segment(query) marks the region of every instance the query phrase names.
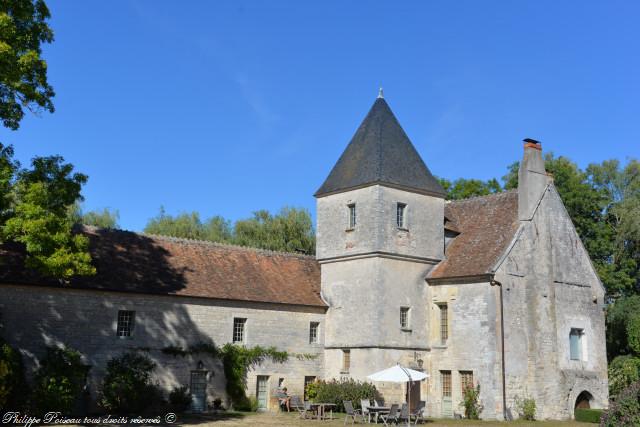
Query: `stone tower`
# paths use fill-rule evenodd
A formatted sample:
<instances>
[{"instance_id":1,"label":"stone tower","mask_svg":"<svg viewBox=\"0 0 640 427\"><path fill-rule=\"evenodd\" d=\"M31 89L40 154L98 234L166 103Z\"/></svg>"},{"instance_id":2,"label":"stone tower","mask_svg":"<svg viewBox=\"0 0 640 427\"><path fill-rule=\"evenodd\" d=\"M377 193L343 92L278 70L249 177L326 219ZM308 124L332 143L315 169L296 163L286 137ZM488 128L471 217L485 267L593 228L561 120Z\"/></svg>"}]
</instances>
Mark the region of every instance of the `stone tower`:
<instances>
[{"instance_id":1,"label":"stone tower","mask_svg":"<svg viewBox=\"0 0 640 427\"><path fill-rule=\"evenodd\" d=\"M427 286L425 278L430 269L444 257L444 191L428 169L383 98L379 96L326 180L315 194L317 201L317 258L321 266L321 284L323 297L329 306L325 324L325 374L327 378L346 376L361 380L370 373L400 363L413 365L428 348Z\"/></svg>"}]
</instances>

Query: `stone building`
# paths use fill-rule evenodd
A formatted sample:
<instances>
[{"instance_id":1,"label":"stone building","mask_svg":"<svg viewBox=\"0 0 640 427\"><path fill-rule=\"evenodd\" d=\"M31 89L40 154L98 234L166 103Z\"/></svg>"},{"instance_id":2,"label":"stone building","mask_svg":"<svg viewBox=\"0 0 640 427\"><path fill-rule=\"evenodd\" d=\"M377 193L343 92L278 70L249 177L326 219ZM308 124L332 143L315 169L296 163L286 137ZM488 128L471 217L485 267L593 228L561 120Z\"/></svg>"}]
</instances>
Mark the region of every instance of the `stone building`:
<instances>
[{"instance_id":1,"label":"stone building","mask_svg":"<svg viewBox=\"0 0 640 427\"><path fill-rule=\"evenodd\" d=\"M47 345L68 345L80 351L91 366L89 385L95 398L108 359L129 350L144 351L159 364L154 377L166 391L181 384L190 386L196 411L218 397L226 399L224 375L220 361L201 352L179 357L167 350L205 343L273 346L290 354L286 363L265 362L249 373L246 393L256 396L262 408L272 407L274 390L285 385L291 394L304 395L304 384L315 379L346 378L365 380L367 375L398 363L429 373L428 380L410 385L412 404L425 399L429 416L450 416L461 411L462 389L469 385L481 384L482 418L517 417L517 402L528 397L536 400L539 418L571 418L576 406L606 407L608 401L604 317L604 290L549 175L545 173L540 142L525 140L518 190L450 202L406 135L384 99L378 98L317 194L317 256L312 257L114 230L85 229L98 275L74 280L66 287L25 269L21 248L5 246L0 253L4 261L0 271L0 307L4 336L21 351L28 369L33 372ZM405 386L377 383L387 402L404 402Z\"/></svg>"}]
</instances>

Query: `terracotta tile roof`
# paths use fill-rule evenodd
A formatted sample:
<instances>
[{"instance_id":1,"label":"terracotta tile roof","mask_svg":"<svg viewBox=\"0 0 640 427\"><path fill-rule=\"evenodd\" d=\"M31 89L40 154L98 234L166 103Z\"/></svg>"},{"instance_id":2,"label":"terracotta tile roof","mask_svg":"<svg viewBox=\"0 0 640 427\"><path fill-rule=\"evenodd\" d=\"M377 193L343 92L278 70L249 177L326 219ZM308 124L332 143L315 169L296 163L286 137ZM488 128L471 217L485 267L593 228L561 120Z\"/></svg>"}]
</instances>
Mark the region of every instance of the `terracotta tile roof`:
<instances>
[{"instance_id":1,"label":"terracotta tile roof","mask_svg":"<svg viewBox=\"0 0 640 427\"><path fill-rule=\"evenodd\" d=\"M438 264L428 277L438 279L452 277L474 276L490 273L495 264L511 242L519 226L518 215L518 201L517 190L451 202L445 205L445 215L455 226L460 233L449 245L445 253L445 259Z\"/></svg>"},{"instance_id":2,"label":"terracotta tile roof","mask_svg":"<svg viewBox=\"0 0 640 427\"><path fill-rule=\"evenodd\" d=\"M320 268L314 257L198 241L140 234L126 231L97 229L92 227L85 227L83 232L90 238L90 251L98 273L93 277L73 279L70 286L75 288L200 297L233 300L291 304L326 307L320 297ZM55 281L44 278L23 268L23 251L6 246L0 249L0 258L4 264L0 270L0 283L12 283L61 286Z\"/></svg>"}]
</instances>

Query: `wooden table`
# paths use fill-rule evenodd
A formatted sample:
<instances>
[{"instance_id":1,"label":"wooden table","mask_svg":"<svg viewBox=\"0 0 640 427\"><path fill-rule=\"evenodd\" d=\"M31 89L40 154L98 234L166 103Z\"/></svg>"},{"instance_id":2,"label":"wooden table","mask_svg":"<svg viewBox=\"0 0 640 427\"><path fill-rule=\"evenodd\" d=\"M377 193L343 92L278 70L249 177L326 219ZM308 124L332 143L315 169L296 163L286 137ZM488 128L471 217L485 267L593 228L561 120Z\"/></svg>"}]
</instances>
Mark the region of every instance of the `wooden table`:
<instances>
[{"instance_id":1,"label":"wooden table","mask_svg":"<svg viewBox=\"0 0 640 427\"><path fill-rule=\"evenodd\" d=\"M333 419L333 408L337 405L333 403L310 403L311 407L313 408L315 407L317 411L317 418L318 420L329 419ZM325 414L325 413L327 409L331 412L328 418Z\"/></svg>"},{"instance_id":2,"label":"wooden table","mask_svg":"<svg viewBox=\"0 0 640 427\"><path fill-rule=\"evenodd\" d=\"M382 406L366 406L369 411L369 423L372 412L373 413L375 418L375 422L377 425L379 413L380 414L389 413L391 408L390 407Z\"/></svg>"}]
</instances>

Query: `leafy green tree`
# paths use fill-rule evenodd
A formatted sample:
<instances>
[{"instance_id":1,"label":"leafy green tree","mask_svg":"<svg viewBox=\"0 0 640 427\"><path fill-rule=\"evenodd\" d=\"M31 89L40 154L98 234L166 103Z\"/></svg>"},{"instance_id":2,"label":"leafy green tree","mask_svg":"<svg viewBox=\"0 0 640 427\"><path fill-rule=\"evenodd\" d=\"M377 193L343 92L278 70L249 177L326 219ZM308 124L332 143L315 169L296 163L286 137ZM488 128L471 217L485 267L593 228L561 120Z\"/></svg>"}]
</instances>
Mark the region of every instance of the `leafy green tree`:
<instances>
[{"instance_id":1,"label":"leafy green tree","mask_svg":"<svg viewBox=\"0 0 640 427\"><path fill-rule=\"evenodd\" d=\"M310 254L315 253L315 236L311 216L307 210L285 207L278 214L274 215L265 210L256 211L251 218L237 221L232 228L231 222L220 216L214 216L203 223L198 213L183 213L176 216L169 215L161 208L160 214L149 220L144 230L145 233L234 244L286 252L300 252Z\"/></svg>"},{"instance_id":2,"label":"leafy green tree","mask_svg":"<svg viewBox=\"0 0 640 427\"><path fill-rule=\"evenodd\" d=\"M106 229L118 229L119 212L116 210L112 210L108 208L104 208L101 210L95 210L84 213L79 203L75 203L69 210L69 217L74 224L79 224L93 226Z\"/></svg>"},{"instance_id":3,"label":"leafy green tree","mask_svg":"<svg viewBox=\"0 0 640 427\"><path fill-rule=\"evenodd\" d=\"M165 209L161 206L160 212L157 216L149 220L144 230L145 233L175 237L204 240L204 227L197 212L187 213L180 214L174 217L165 213Z\"/></svg>"},{"instance_id":4,"label":"leafy green tree","mask_svg":"<svg viewBox=\"0 0 640 427\"><path fill-rule=\"evenodd\" d=\"M14 151L12 146L5 147L1 142L0 144L0 225L4 223L10 214L11 202L11 191L16 171L19 167L18 162L13 159Z\"/></svg>"},{"instance_id":5,"label":"leafy green tree","mask_svg":"<svg viewBox=\"0 0 640 427\"><path fill-rule=\"evenodd\" d=\"M41 56L42 52L41 45L53 42L53 32L47 23L50 13L43 0L3 0L0 4L0 118L6 128L17 130L24 115L23 107L33 111L54 111L52 100L55 94L53 88L47 83L47 63Z\"/></svg>"},{"instance_id":6,"label":"leafy green tree","mask_svg":"<svg viewBox=\"0 0 640 427\"><path fill-rule=\"evenodd\" d=\"M299 252L309 254L315 253L315 236L310 213L304 209L285 207L277 214L272 216L266 209L255 212L253 218L237 221L234 228L234 242L239 245L256 247L265 249L289 252Z\"/></svg>"},{"instance_id":7,"label":"leafy green tree","mask_svg":"<svg viewBox=\"0 0 640 427\"><path fill-rule=\"evenodd\" d=\"M637 320L635 320L640 314L640 295L631 295L633 296L619 298L607 307L606 325L607 331L607 349L609 361L617 356L634 354L634 347L637 347L631 343L640 340L640 329L637 328ZM640 352L635 353L640 356Z\"/></svg>"},{"instance_id":8,"label":"leafy green tree","mask_svg":"<svg viewBox=\"0 0 640 427\"><path fill-rule=\"evenodd\" d=\"M452 181L442 178L437 178L447 194L447 199L454 200L464 199L477 196L482 196L499 192L502 192L502 187L495 177L487 181L484 181L476 179L470 179L460 178Z\"/></svg>"},{"instance_id":9,"label":"leafy green tree","mask_svg":"<svg viewBox=\"0 0 640 427\"><path fill-rule=\"evenodd\" d=\"M42 273L66 281L76 275L91 275L95 273L88 251L88 239L84 236L73 232L72 223L67 214L69 206L82 199L80 191L87 178L84 174L73 173L73 166L65 162L61 156L35 157L32 162L32 168L20 170L10 181L9 195L11 203L5 215L6 219L0 225L0 239L24 244L27 253L26 262L28 267L38 270Z\"/></svg>"}]
</instances>

